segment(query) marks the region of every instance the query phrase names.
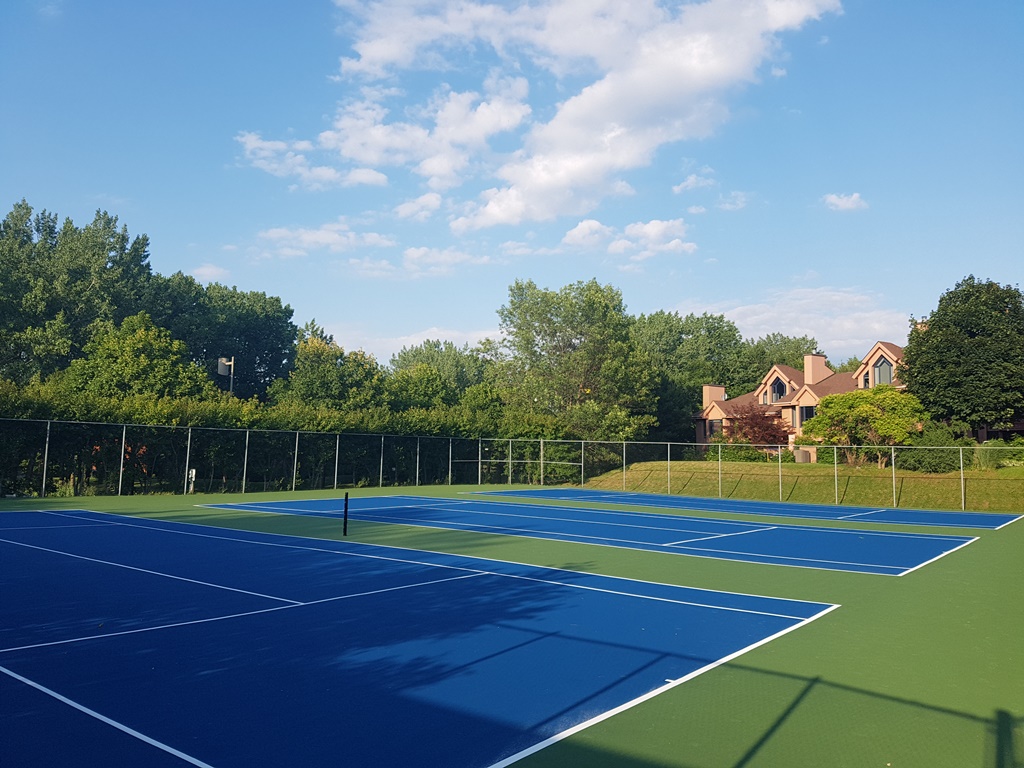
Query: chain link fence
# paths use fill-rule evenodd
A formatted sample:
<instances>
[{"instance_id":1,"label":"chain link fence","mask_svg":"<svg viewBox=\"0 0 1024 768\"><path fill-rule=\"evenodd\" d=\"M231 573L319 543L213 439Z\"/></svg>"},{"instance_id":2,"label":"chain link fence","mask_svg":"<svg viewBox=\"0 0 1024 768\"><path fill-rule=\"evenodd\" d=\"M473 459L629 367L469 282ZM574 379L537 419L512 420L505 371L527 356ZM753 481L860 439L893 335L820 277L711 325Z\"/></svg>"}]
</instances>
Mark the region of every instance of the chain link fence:
<instances>
[{"instance_id":1,"label":"chain link fence","mask_svg":"<svg viewBox=\"0 0 1024 768\"><path fill-rule=\"evenodd\" d=\"M913 508L1024 511L1024 446L909 447L905 446L784 446L436 437L232 429L0 419L0 495L37 497L141 494L240 493L396 486L507 484L592 486L606 489L698 496Z\"/></svg>"}]
</instances>

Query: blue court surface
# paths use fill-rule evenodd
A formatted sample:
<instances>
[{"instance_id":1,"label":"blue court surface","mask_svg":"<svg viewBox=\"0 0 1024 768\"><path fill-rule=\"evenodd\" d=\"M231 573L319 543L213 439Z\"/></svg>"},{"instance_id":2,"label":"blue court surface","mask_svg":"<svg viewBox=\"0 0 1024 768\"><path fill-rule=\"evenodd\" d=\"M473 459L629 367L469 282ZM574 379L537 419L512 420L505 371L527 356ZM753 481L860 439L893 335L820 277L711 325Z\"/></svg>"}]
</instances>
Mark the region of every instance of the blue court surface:
<instances>
[{"instance_id":1,"label":"blue court surface","mask_svg":"<svg viewBox=\"0 0 1024 768\"><path fill-rule=\"evenodd\" d=\"M501 491L474 492L480 495L499 496L676 509L833 520L849 520L861 522L953 527L976 529L998 529L1019 519L1021 515L1012 514L840 506L680 496L619 491L592 490L577 488L544 488Z\"/></svg>"},{"instance_id":2,"label":"blue court surface","mask_svg":"<svg viewBox=\"0 0 1024 768\"><path fill-rule=\"evenodd\" d=\"M897 576L904 575L976 540L972 537L766 524L632 511L616 511L471 499L401 496L369 496L350 499L350 518L355 522L366 521L539 538L727 560ZM225 509L340 518L343 508L342 499L308 499L300 500L213 505Z\"/></svg>"},{"instance_id":3,"label":"blue court surface","mask_svg":"<svg viewBox=\"0 0 1024 768\"><path fill-rule=\"evenodd\" d=\"M208 766L230 768L333 765L468 768L500 767L831 612L834 605L710 591L421 551L214 528L77 511L0 513L0 764L7 766Z\"/></svg>"}]
</instances>

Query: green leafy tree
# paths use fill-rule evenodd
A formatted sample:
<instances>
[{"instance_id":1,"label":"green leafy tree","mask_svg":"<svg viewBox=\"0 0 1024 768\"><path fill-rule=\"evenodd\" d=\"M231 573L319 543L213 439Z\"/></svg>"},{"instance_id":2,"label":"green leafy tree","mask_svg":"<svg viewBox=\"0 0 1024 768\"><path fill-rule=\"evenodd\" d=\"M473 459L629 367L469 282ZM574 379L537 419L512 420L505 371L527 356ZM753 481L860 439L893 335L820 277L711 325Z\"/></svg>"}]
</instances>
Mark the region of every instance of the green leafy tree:
<instances>
[{"instance_id":1,"label":"green leafy tree","mask_svg":"<svg viewBox=\"0 0 1024 768\"><path fill-rule=\"evenodd\" d=\"M437 404L453 405L459 402L467 389L484 381L487 362L479 350L472 349L467 345L460 348L451 342L438 340L427 340L413 347L405 347L392 357L391 364L393 384L397 393L401 382L408 381L411 372L423 366L432 371L436 381L433 385L438 390L429 399ZM416 377L422 380L427 375L421 369Z\"/></svg>"},{"instance_id":2,"label":"green leafy tree","mask_svg":"<svg viewBox=\"0 0 1024 768\"><path fill-rule=\"evenodd\" d=\"M815 416L803 423L804 436L821 438L828 445L853 446L892 446L908 444L928 420L928 412L915 396L887 385L824 397L817 406ZM884 467L888 459L888 453L884 451L873 451L879 466ZM859 453L851 450L846 453L851 459Z\"/></svg>"},{"instance_id":3,"label":"green leafy tree","mask_svg":"<svg viewBox=\"0 0 1024 768\"><path fill-rule=\"evenodd\" d=\"M963 422L973 429L983 426L999 427L1024 418L1024 297L1019 288L967 277L941 296L935 311L921 320L913 320L899 375L907 387L938 420Z\"/></svg>"},{"instance_id":4,"label":"green leafy tree","mask_svg":"<svg viewBox=\"0 0 1024 768\"><path fill-rule=\"evenodd\" d=\"M234 391L239 398L258 397L263 398L272 382L288 373L294 361L298 328L292 321L293 309L278 298L256 291L244 292L214 282L206 287L203 300L206 316L206 324L201 348L192 350L197 361L204 360L210 373L216 370L216 361L221 357L235 358Z\"/></svg>"},{"instance_id":5,"label":"green leafy tree","mask_svg":"<svg viewBox=\"0 0 1024 768\"><path fill-rule=\"evenodd\" d=\"M119 326L108 325L100 327L94 337L85 347L86 357L73 361L67 369L54 375L53 379L57 390L71 396L82 394L115 400L136 396L178 398L214 397L216 389L203 368L190 361L185 343L171 338L169 331L156 327L145 312L125 319Z\"/></svg>"},{"instance_id":6,"label":"green leafy tree","mask_svg":"<svg viewBox=\"0 0 1024 768\"><path fill-rule=\"evenodd\" d=\"M97 322L117 322L139 311L141 295L150 276L147 236L130 238L125 227L117 228L117 218L99 210L91 224L79 229L69 218L59 227L56 216L43 211L34 217L31 207L23 200L12 209L0 226L0 373L23 383L33 376L45 377L81 356Z\"/></svg>"},{"instance_id":7,"label":"green leafy tree","mask_svg":"<svg viewBox=\"0 0 1024 768\"><path fill-rule=\"evenodd\" d=\"M803 371L805 355L821 354L816 339L809 337L790 337L780 333L772 333L755 340L745 341L737 358L736 367L732 372L728 383L730 391L734 394L741 394L756 389L764 375L775 365L784 365Z\"/></svg>"},{"instance_id":8,"label":"green leafy tree","mask_svg":"<svg viewBox=\"0 0 1024 768\"><path fill-rule=\"evenodd\" d=\"M619 290L590 281L572 284L556 291L538 288L532 281L518 281L510 287L509 302L498 311L503 338L500 343L501 363L497 381L507 404L521 412L554 414L568 435L593 439L620 439L643 436L655 421L655 374L651 362L630 339L631 318L627 315ZM609 413L617 407L625 417L597 422L592 413Z\"/></svg>"},{"instance_id":9,"label":"green leafy tree","mask_svg":"<svg viewBox=\"0 0 1024 768\"><path fill-rule=\"evenodd\" d=\"M270 401L276 405L290 404L324 408L342 411L370 408L382 405L384 401L384 373L372 355L359 351L347 353L329 336L313 327L307 326L296 350L294 366L286 378L279 379L271 386L268 394Z\"/></svg>"}]
</instances>

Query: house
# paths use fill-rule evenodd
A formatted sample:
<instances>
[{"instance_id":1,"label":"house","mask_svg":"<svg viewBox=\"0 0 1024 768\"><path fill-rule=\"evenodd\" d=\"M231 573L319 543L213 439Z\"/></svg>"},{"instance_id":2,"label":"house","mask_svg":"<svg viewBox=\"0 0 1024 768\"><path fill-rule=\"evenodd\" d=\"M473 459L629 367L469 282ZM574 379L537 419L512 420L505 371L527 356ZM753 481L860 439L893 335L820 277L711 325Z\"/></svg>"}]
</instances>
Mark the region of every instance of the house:
<instances>
[{"instance_id":1,"label":"house","mask_svg":"<svg viewBox=\"0 0 1024 768\"><path fill-rule=\"evenodd\" d=\"M871 349L854 372L836 373L828 367L824 355L805 355L803 371L784 365L775 365L766 373L757 389L734 398L727 398L724 386L708 385L703 386L702 410L694 417L697 443L708 443L712 437L728 428L732 419L749 406L756 404L769 413L777 416L789 432L790 446L796 437L802 434L802 424L815 415L817 404L827 395L846 393L885 384L903 388L896 376L896 368L902 362L903 348L895 344L879 341Z\"/></svg>"}]
</instances>

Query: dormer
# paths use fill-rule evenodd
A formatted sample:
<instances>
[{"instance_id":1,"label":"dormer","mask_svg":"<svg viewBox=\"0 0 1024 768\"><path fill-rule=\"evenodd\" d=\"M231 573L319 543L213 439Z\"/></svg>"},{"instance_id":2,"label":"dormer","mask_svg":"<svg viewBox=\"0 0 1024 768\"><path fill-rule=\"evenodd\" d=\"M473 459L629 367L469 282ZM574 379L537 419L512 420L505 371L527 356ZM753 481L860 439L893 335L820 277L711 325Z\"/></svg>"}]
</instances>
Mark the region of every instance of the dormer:
<instances>
[{"instance_id":1,"label":"dormer","mask_svg":"<svg viewBox=\"0 0 1024 768\"><path fill-rule=\"evenodd\" d=\"M760 385L755 392L755 402L765 406L787 401L804 383L804 374L790 366L780 365L774 365L762 380Z\"/></svg>"},{"instance_id":2,"label":"dormer","mask_svg":"<svg viewBox=\"0 0 1024 768\"><path fill-rule=\"evenodd\" d=\"M887 342L877 342L863 359L861 365L853 375L858 389L868 389L881 385L903 386L898 380L896 375L897 367L902 361L903 350L900 346Z\"/></svg>"}]
</instances>

